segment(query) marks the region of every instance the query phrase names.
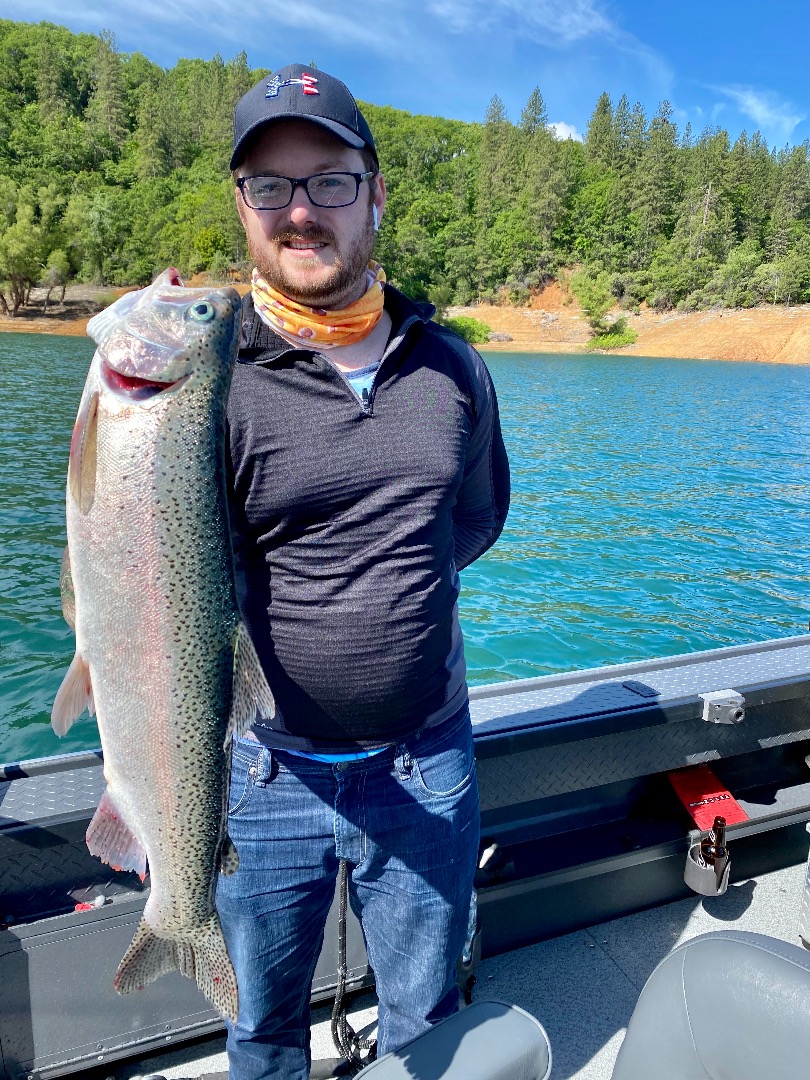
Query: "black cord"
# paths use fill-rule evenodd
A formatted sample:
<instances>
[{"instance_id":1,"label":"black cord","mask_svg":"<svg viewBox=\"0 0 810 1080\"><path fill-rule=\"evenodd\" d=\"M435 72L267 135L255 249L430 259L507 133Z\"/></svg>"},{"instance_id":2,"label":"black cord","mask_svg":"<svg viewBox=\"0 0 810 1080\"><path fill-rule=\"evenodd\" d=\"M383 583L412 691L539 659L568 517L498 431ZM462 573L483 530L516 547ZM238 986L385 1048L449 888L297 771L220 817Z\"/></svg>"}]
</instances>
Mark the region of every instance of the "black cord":
<instances>
[{"instance_id":1,"label":"black cord","mask_svg":"<svg viewBox=\"0 0 810 1080\"><path fill-rule=\"evenodd\" d=\"M338 950L338 978L331 1024L332 1037L336 1048L344 1056L350 1075L355 1075L376 1058L376 1039L361 1039L349 1023L344 999L347 976L346 926L348 903L348 862L341 859L339 873ZM364 1050L368 1052L365 1058L360 1053Z\"/></svg>"}]
</instances>

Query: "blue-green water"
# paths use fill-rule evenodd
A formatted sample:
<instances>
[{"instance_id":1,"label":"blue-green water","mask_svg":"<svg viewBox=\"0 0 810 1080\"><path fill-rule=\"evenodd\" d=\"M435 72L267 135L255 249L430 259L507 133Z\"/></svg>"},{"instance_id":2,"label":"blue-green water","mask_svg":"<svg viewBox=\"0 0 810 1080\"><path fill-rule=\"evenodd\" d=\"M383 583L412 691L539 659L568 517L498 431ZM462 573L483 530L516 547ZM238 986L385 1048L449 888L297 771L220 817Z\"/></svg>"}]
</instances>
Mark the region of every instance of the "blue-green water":
<instances>
[{"instance_id":1,"label":"blue-green water","mask_svg":"<svg viewBox=\"0 0 810 1080\"><path fill-rule=\"evenodd\" d=\"M810 607L807 549L810 473L810 367L614 357L498 354L487 357L498 391L513 474L513 503L507 527L497 546L463 575L462 618L472 683L489 682L804 633ZM79 722L63 741L57 740L48 723L50 705L73 653L72 634L62 620L58 592L59 565L64 542L64 490L69 436L93 346L86 339L0 334L0 673L0 762L97 746L95 723Z\"/></svg>"}]
</instances>

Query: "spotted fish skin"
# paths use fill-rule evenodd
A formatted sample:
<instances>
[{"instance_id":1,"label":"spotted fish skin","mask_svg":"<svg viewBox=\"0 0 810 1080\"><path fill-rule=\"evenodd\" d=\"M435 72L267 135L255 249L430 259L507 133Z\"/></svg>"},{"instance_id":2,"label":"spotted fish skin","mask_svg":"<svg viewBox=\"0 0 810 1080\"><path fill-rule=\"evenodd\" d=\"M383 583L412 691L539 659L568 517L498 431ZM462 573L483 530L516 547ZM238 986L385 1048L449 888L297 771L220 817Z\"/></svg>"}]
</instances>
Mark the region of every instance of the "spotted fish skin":
<instances>
[{"instance_id":1,"label":"spotted fish skin","mask_svg":"<svg viewBox=\"0 0 810 1080\"><path fill-rule=\"evenodd\" d=\"M274 703L237 605L228 522L225 477L225 405L238 342L241 301L234 289L188 290L171 269L140 293L128 294L90 322L88 331L97 342L71 443L67 498L68 559L62 571L65 618L75 620L76 655L53 704L52 725L62 735L85 708L97 714L107 787L87 834L88 849L115 867L150 873L150 892L137 933L114 978L115 989L126 993L173 969L192 977L215 1007L235 1021L238 1005L236 982L216 915L214 895L220 864L232 871L238 860L226 833L229 744L233 734L245 731L258 714L271 716Z\"/></svg>"}]
</instances>

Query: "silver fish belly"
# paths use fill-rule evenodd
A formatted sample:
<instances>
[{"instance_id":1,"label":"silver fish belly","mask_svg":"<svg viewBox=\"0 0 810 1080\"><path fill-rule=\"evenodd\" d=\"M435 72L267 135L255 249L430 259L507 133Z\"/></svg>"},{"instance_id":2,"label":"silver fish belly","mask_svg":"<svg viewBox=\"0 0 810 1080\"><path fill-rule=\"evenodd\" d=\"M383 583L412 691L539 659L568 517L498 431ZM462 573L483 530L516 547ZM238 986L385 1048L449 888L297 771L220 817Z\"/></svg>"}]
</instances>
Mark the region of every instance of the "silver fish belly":
<instances>
[{"instance_id":1,"label":"silver fish belly","mask_svg":"<svg viewBox=\"0 0 810 1080\"><path fill-rule=\"evenodd\" d=\"M234 734L244 732L258 715L272 716L273 699L237 607L225 489L224 410L238 338L240 301L234 290L185 289L174 271L166 271L148 290L124 296L87 327L97 343L71 444L67 499L68 559L63 568L64 612L75 618L76 654L53 705L52 724L63 735L85 708L98 716L107 788L87 833L88 849L113 866L150 874L150 892L141 923L113 981L117 991L129 992L174 969L196 980L209 1002L234 1021L239 1007L236 982L214 905L217 872L234 870L239 860L226 834L229 744Z\"/></svg>"}]
</instances>

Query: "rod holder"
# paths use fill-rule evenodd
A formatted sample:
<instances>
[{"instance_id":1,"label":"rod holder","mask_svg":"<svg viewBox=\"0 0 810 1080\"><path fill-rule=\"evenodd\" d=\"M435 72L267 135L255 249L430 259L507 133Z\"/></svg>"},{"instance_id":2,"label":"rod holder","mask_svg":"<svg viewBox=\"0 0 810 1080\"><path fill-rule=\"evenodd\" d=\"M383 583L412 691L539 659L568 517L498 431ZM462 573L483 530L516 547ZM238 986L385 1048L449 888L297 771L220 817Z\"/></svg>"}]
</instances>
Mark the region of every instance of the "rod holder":
<instances>
[{"instance_id":1,"label":"rod holder","mask_svg":"<svg viewBox=\"0 0 810 1080\"><path fill-rule=\"evenodd\" d=\"M706 896L717 896L725 893L728 886L730 871L730 859L727 855L721 864L707 865L701 860L700 851L700 841L690 847L687 855L684 876L684 880L688 887L698 894Z\"/></svg>"}]
</instances>

